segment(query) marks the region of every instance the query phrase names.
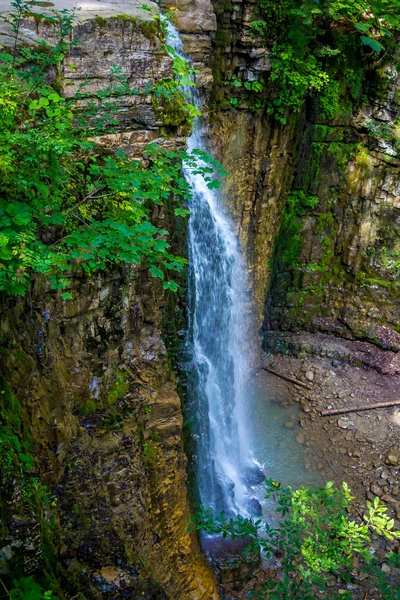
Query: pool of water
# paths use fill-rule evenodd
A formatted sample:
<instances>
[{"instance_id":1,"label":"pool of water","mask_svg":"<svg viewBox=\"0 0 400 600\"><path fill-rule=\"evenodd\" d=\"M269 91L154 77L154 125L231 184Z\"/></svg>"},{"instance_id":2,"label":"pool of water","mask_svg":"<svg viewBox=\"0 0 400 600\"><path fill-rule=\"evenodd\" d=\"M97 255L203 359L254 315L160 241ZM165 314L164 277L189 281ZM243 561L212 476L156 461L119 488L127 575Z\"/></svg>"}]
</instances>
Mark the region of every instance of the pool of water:
<instances>
[{"instance_id":1,"label":"pool of water","mask_svg":"<svg viewBox=\"0 0 400 600\"><path fill-rule=\"evenodd\" d=\"M288 384L262 370L254 378L249 386L249 393L247 405L248 415L248 430L253 459L263 470L266 476L280 482L285 486L299 487L301 485L323 485L324 481L310 453L303 453L306 448L301 426L299 422L304 416L297 402L293 402L289 389ZM264 500L264 485L251 486L254 494L267 510Z\"/></svg>"}]
</instances>

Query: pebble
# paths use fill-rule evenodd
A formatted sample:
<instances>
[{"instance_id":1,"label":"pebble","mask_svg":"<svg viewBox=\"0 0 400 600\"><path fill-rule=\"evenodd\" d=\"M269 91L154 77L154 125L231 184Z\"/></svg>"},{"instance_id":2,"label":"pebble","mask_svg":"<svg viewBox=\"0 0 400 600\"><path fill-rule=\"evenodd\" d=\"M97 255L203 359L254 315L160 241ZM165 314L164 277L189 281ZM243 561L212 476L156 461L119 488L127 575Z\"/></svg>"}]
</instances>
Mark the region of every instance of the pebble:
<instances>
[{"instance_id":1,"label":"pebble","mask_svg":"<svg viewBox=\"0 0 400 600\"><path fill-rule=\"evenodd\" d=\"M337 425L342 429L348 429L350 425L349 424L347 421L341 418L340 417L337 421Z\"/></svg>"},{"instance_id":2,"label":"pebble","mask_svg":"<svg viewBox=\"0 0 400 600\"><path fill-rule=\"evenodd\" d=\"M337 397L339 398L343 398L351 394L351 389L346 389L338 392Z\"/></svg>"},{"instance_id":3,"label":"pebble","mask_svg":"<svg viewBox=\"0 0 400 600\"><path fill-rule=\"evenodd\" d=\"M399 466L400 464L400 448L392 448L392 450L391 448L386 456L385 461L386 465Z\"/></svg>"},{"instance_id":4,"label":"pebble","mask_svg":"<svg viewBox=\"0 0 400 600\"><path fill-rule=\"evenodd\" d=\"M380 497L383 495L383 491L382 490L377 483L373 483L370 487L371 492L377 496Z\"/></svg>"},{"instance_id":5,"label":"pebble","mask_svg":"<svg viewBox=\"0 0 400 600\"><path fill-rule=\"evenodd\" d=\"M381 496L381 500L385 502L385 503L397 505L400 503L390 495L389 494L385 494Z\"/></svg>"},{"instance_id":6,"label":"pebble","mask_svg":"<svg viewBox=\"0 0 400 600\"><path fill-rule=\"evenodd\" d=\"M386 573L390 572L390 568L388 564L387 563L383 563L381 569L382 571Z\"/></svg>"},{"instance_id":7,"label":"pebble","mask_svg":"<svg viewBox=\"0 0 400 600\"><path fill-rule=\"evenodd\" d=\"M306 399L302 398L300 401L300 405L302 409L305 413L309 413L311 410L310 404Z\"/></svg>"},{"instance_id":8,"label":"pebble","mask_svg":"<svg viewBox=\"0 0 400 600\"><path fill-rule=\"evenodd\" d=\"M307 371L305 374L307 380L311 382L313 381L315 377L315 373L312 371Z\"/></svg>"}]
</instances>

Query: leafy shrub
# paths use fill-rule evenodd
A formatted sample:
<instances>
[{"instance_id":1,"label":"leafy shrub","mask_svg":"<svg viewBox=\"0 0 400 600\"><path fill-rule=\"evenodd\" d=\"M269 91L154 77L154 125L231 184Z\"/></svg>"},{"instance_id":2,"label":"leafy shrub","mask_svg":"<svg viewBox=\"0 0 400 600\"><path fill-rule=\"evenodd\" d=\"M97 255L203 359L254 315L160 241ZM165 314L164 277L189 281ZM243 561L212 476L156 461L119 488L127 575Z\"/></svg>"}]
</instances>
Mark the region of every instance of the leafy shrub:
<instances>
[{"instance_id":1,"label":"leafy shrub","mask_svg":"<svg viewBox=\"0 0 400 600\"><path fill-rule=\"evenodd\" d=\"M150 144L139 157L132 158L122 151L99 147L95 137L119 124L115 117L117 108L116 97L133 92L115 69L110 88L92 97L82 88L74 100L62 97L57 77L53 83L49 83L49 72L60 73L71 42L72 16L68 11L61 11L45 19L53 26L56 42L53 47L42 41L37 48L20 48L17 42L23 17L41 19L42 15L30 12L30 6L22 0L14 0L15 13L5 19L12 31L16 42L11 52L4 48L0 55L0 291L15 295L25 295L33 274L48 278L54 290L68 288L71 272L82 271L90 275L109 266L125 263L146 265L153 276L164 280L164 288L173 290L177 287L170 275L182 270L186 261L170 253L167 232L151 222L154 207L173 197L176 216L187 216L188 210L182 206L190 199L190 189L181 174L182 160L191 168L202 170L210 183L213 178L213 170L204 152L201 156L167 149ZM165 100L170 91L176 100L183 77L182 59L175 57L174 71L181 73L178 82L169 81L155 85L154 96ZM192 120L197 113L180 98L178 125L183 117ZM62 296L67 299L72 296L66 291Z\"/></svg>"},{"instance_id":2,"label":"leafy shrub","mask_svg":"<svg viewBox=\"0 0 400 600\"><path fill-rule=\"evenodd\" d=\"M369 549L372 534L376 534L390 541L400 538L400 533L394 530L394 520L389 518L384 507L376 496L374 503L368 502L366 514L354 519L349 515L353 498L346 483L337 488L329 481L324 488L304 487L294 490L290 487L283 488L280 484L270 479L266 481L266 500L272 499L275 503L278 522L276 526L257 520L239 517L227 519L223 514L215 518L209 510L202 509L193 519L193 526L209 534L236 539L249 539L249 551L262 551L267 559L278 555L281 565L277 576L260 584L255 594L255 598L273 600L314 600L316 591L323 589L331 574L346 584L351 582L355 559L359 561L360 568L370 575L370 588L377 586L384 594L385 600L399 598L397 589L377 565L376 559ZM337 591L327 589L324 596L327 600L337 598ZM398 564L397 555L390 555L386 559L392 564ZM351 598L351 594L346 590L340 598Z\"/></svg>"},{"instance_id":3,"label":"leafy shrub","mask_svg":"<svg viewBox=\"0 0 400 600\"><path fill-rule=\"evenodd\" d=\"M35 582L32 576L28 577L23 577L18 580L14 580L14 587L9 592L9 596L11 600L55 600L53 592L49 590L45 591L39 583Z\"/></svg>"},{"instance_id":4,"label":"leafy shrub","mask_svg":"<svg viewBox=\"0 0 400 600\"><path fill-rule=\"evenodd\" d=\"M323 0L284 0L280 3L273 0L259 0L257 17L250 25L253 32L263 40L265 46L272 49L270 56L272 68L269 77L272 87L273 97L267 101L267 111L279 122L286 124L289 113L300 112L306 96L320 91L321 113L328 118L333 118L338 114L340 93L338 78L344 69L349 70L343 50L343 38L348 39L347 50L359 55L355 63L362 72L361 60L371 57L373 61L384 49L391 57L396 58L396 41L393 32L400 29L400 0L356 0ZM339 57L341 68L331 70L335 63L335 57ZM230 103L235 106L240 105L236 98ZM362 47L366 51L363 57Z\"/></svg>"}]
</instances>

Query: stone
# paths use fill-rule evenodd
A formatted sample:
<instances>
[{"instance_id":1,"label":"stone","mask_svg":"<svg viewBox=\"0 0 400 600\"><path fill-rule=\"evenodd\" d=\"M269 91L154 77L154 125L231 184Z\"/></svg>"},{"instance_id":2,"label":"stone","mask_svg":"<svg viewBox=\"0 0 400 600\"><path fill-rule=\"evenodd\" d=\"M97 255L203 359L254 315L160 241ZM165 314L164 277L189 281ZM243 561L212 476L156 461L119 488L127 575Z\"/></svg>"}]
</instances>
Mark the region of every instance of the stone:
<instances>
[{"instance_id":1,"label":"stone","mask_svg":"<svg viewBox=\"0 0 400 600\"><path fill-rule=\"evenodd\" d=\"M266 478L264 473L259 466L252 464L254 465L249 465L245 467L243 475L243 481L247 486L259 485L264 482Z\"/></svg>"},{"instance_id":2,"label":"stone","mask_svg":"<svg viewBox=\"0 0 400 600\"><path fill-rule=\"evenodd\" d=\"M339 418L337 421L337 425L342 429L348 429L350 425L349 426L349 422L342 418Z\"/></svg>"},{"instance_id":3,"label":"stone","mask_svg":"<svg viewBox=\"0 0 400 600\"><path fill-rule=\"evenodd\" d=\"M315 375L314 371L308 370L305 374L306 379L311 382L314 381Z\"/></svg>"},{"instance_id":4,"label":"stone","mask_svg":"<svg viewBox=\"0 0 400 600\"><path fill-rule=\"evenodd\" d=\"M337 397L341 399L346 397L346 396L350 395L351 391L351 389L346 389L338 392Z\"/></svg>"},{"instance_id":5,"label":"stone","mask_svg":"<svg viewBox=\"0 0 400 600\"><path fill-rule=\"evenodd\" d=\"M305 444L305 441L306 439L304 434L300 432L296 437L296 442L300 444Z\"/></svg>"},{"instance_id":6,"label":"stone","mask_svg":"<svg viewBox=\"0 0 400 600\"><path fill-rule=\"evenodd\" d=\"M385 494L381 496L381 500L386 503L389 504L395 505L399 505L399 502L389 494Z\"/></svg>"},{"instance_id":7,"label":"stone","mask_svg":"<svg viewBox=\"0 0 400 600\"><path fill-rule=\"evenodd\" d=\"M388 453L385 458L385 462L387 465L394 466L399 466L400 464L400 448L392 448Z\"/></svg>"},{"instance_id":8,"label":"stone","mask_svg":"<svg viewBox=\"0 0 400 600\"><path fill-rule=\"evenodd\" d=\"M244 585L253 577L255 572L260 567L260 554L254 551L250 554L246 551L251 541L249 538L232 540L228 538L213 537L204 539L202 545L206 554L210 559L218 575L219 580L223 586L230 590L237 590L243 589Z\"/></svg>"},{"instance_id":9,"label":"stone","mask_svg":"<svg viewBox=\"0 0 400 600\"><path fill-rule=\"evenodd\" d=\"M252 516L257 517L261 517L262 515L262 506L258 499L253 497L254 498L247 499L244 503L246 509L250 514Z\"/></svg>"},{"instance_id":10,"label":"stone","mask_svg":"<svg viewBox=\"0 0 400 600\"><path fill-rule=\"evenodd\" d=\"M377 496L380 497L383 495L383 492L381 488L376 483L372 483L370 487L371 492Z\"/></svg>"}]
</instances>

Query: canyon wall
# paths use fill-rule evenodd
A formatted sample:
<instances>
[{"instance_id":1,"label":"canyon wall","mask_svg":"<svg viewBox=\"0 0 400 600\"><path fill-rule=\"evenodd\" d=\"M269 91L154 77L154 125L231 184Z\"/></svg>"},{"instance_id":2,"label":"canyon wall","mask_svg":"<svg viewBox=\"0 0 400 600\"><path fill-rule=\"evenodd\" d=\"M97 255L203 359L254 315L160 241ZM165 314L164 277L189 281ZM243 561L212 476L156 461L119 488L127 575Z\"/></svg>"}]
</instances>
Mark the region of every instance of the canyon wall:
<instances>
[{"instance_id":1,"label":"canyon wall","mask_svg":"<svg viewBox=\"0 0 400 600\"><path fill-rule=\"evenodd\" d=\"M43 515L52 532L44 547L37 532L45 524L34 520L30 511L20 513L18 491L11 496L12 512L1 542L1 571L7 574L13 561L22 561L24 570L31 574L43 563L50 581L72 595L83 591L88 598L132 597L211 600L218 597L217 584L194 536L187 533L188 510L185 457L182 444L182 412L173 370L161 335L166 318L174 322L175 304L145 269L122 268L92 279L76 278L72 283L74 300L63 302L43 284L34 283L26 300L3 299L0 325L2 392L19 402L21 426L29 439L37 474L56 496ZM233 219L247 259L258 327L262 327L266 350L287 350L292 332L307 331L365 340L396 353L400 348L400 302L398 286L400 207L399 164L396 145L398 74L388 63L373 72L358 69L359 79L343 84L338 114L328 119L321 111L317 97L309 97L303 110L282 126L258 106L236 107L227 84L235 76L254 82L271 71L269 52L249 28L256 4L249 2L178 1L175 20L197 73L196 79L205 103L209 147L229 173L223 184L223 199ZM82 3L74 34L79 41L65 63L63 77L65 94L72 96L83 82L87 92L107 89L112 68L117 65L132 87L144 92L147 84L171 76L171 60L161 45L151 16L136 5L106 3L94 13L91 5ZM184 147L186 130L182 123L163 123L149 95L119 97L118 124L98 141L136 155L149 140L173 147ZM290 194L298 199L317 198L291 214L295 234L282 221ZM185 231L177 228L167 210L159 209L152 217L173 227L181 247L185 247ZM52 36L45 23L24 23L27 39Z\"/></svg>"},{"instance_id":2,"label":"canyon wall","mask_svg":"<svg viewBox=\"0 0 400 600\"><path fill-rule=\"evenodd\" d=\"M344 73L338 75L333 62L331 76L339 82L339 99L335 114L325 115L317 93L308 97L301 112L290 115L286 125L280 124L257 105L256 95L246 94L243 84L262 80L266 83L260 97L263 102L276 95L276 85L269 83L268 74L271 68L270 53L250 26L250 22L259 17L255 2L219 2L214 3L218 24L214 45L213 63L214 84L210 105L210 145L230 175L223 184L224 200L234 219L247 258L258 321L267 349L279 349L287 333L302 330L370 341L384 349L396 351L400 350L399 311L400 298L398 282L400 209L398 106L399 75L391 61L365 62L360 47L346 48ZM288 199L295 197L313 200L313 208L305 210L299 207L290 214ZM288 228L281 223L283 214L297 226ZM240 80L241 90L231 84Z\"/></svg>"},{"instance_id":3,"label":"canyon wall","mask_svg":"<svg viewBox=\"0 0 400 600\"><path fill-rule=\"evenodd\" d=\"M52 502L41 510L42 518L22 501L18 484L11 493L1 547L1 572L19 576L44 571L48 587L69 597L83 594L87 598L136 598L208 600L218 597L216 579L201 552L195 535L187 532L189 516L186 483L186 460L182 445L182 413L174 376L161 335L164 305L172 301L146 269L125 267L88 279L83 275L70 280L72 300L64 301L44 283L34 282L26 300L2 298L0 323L2 392L19 411L20 430L35 460L35 473L54 495ZM148 84L172 76L172 62L159 39L157 25L149 14L134 5L108 5L97 11L83 4L73 34L78 43L72 46L62 75L65 94L73 96L83 82L86 94L103 90L111 84L116 66L133 89L144 92ZM143 144L153 140L170 147L184 147L185 139L180 122L163 124L150 95L143 94L118 97L117 123L97 141L104 147L118 147L133 155L140 153ZM25 36L52 40L52 29L45 21L25 21ZM161 206L152 214L155 222L174 228L174 218Z\"/></svg>"}]
</instances>

